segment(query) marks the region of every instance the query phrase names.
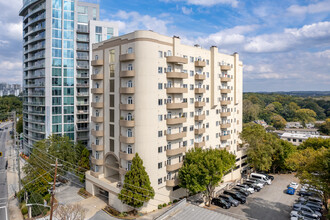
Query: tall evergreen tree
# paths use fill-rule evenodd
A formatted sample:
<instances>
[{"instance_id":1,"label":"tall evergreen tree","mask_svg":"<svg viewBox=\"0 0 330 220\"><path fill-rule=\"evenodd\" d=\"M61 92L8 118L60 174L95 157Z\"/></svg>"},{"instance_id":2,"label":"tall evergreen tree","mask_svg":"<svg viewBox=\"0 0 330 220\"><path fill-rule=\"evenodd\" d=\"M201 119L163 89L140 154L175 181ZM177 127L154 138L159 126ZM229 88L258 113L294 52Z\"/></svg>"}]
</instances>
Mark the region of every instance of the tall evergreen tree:
<instances>
[{"instance_id":1,"label":"tall evergreen tree","mask_svg":"<svg viewBox=\"0 0 330 220\"><path fill-rule=\"evenodd\" d=\"M152 198L153 198L155 194L154 190L151 185L149 177L146 171L142 160L137 153L136 154L132 161L132 165L131 170L126 173L123 187L118 197L123 203L133 207L138 208L143 206L144 202L148 202Z\"/></svg>"}]
</instances>

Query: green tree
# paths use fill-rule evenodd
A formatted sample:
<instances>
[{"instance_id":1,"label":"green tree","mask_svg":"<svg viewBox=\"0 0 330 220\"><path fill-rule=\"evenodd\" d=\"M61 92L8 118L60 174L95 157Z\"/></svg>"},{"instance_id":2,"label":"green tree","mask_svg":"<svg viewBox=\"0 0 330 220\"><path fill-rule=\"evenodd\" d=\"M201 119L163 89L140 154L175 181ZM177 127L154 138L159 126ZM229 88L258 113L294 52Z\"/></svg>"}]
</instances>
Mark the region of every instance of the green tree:
<instances>
[{"instance_id":1,"label":"green tree","mask_svg":"<svg viewBox=\"0 0 330 220\"><path fill-rule=\"evenodd\" d=\"M44 200L42 196L38 193L32 193L29 195L28 204L34 204L31 209L32 217L35 217L40 215L43 214L45 209L47 209L42 205L44 204ZM41 204L39 205L34 205L36 204Z\"/></svg>"},{"instance_id":2,"label":"green tree","mask_svg":"<svg viewBox=\"0 0 330 220\"><path fill-rule=\"evenodd\" d=\"M286 159L292 155L295 151L296 153L296 146L295 146L291 143L287 141L279 139L276 144L273 145L274 147L272 155L272 162L271 169L273 172L274 173L277 171L289 170L291 168L286 165Z\"/></svg>"},{"instance_id":3,"label":"green tree","mask_svg":"<svg viewBox=\"0 0 330 220\"><path fill-rule=\"evenodd\" d=\"M131 171L130 169L125 175L124 184L122 189L118 197L123 203L128 205L134 207L135 209L143 206L144 202L148 202L152 198L154 198L155 192L151 185L149 177L146 171L142 160L137 153L136 153L132 161ZM136 210L133 211L136 212Z\"/></svg>"},{"instance_id":4,"label":"green tree","mask_svg":"<svg viewBox=\"0 0 330 220\"><path fill-rule=\"evenodd\" d=\"M311 148L307 148L303 150L298 151L292 154L286 161L286 162L292 169L296 171L296 175L300 180L301 183L306 183L315 188L323 192L323 200L326 205L325 207L327 208L327 205L330 194L330 148L325 148L323 147L317 150Z\"/></svg>"},{"instance_id":5,"label":"green tree","mask_svg":"<svg viewBox=\"0 0 330 220\"><path fill-rule=\"evenodd\" d=\"M80 180L82 183L85 182L85 171L90 169L89 156L90 154L87 148L84 148L79 158L78 165L79 167L77 171L80 178Z\"/></svg>"},{"instance_id":6,"label":"green tree","mask_svg":"<svg viewBox=\"0 0 330 220\"><path fill-rule=\"evenodd\" d=\"M187 189L190 192L194 194L198 192L202 192L207 199L207 204L210 205L211 197L214 190L221 180L224 174L235 166L235 156L227 151L226 150L212 149L208 149L204 150L200 148L196 148L190 150L186 155L182 168L179 171L180 186Z\"/></svg>"},{"instance_id":7,"label":"green tree","mask_svg":"<svg viewBox=\"0 0 330 220\"><path fill-rule=\"evenodd\" d=\"M275 114L271 117L271 121L273 125L276 129L283 129L286 125L287 122L286 121L283 117L277 114Z\"/></svg>"},{"instance_id":8,"label":"green tree","mask_svg":"<svg viewBox=\"0 0 330 220\"><path fill-rule=\"evenodd\" d=\"M324 123L320 124L317 125L319 129L320 132L325 135L330 135L330 118L327 118Z\"/></svg>"},{"instance_id":9,"label":"green tree","mask_svg":"<svg viewBox=\"0 0 330 220\"><path fill-rule=\"evenodd\" d=\"M299 149L313 148L313 149L317 150L323 147L326 148L330 148L330 138L324 138L318 137L320 138L309 138L299 145L298 148Z\"/></svg>"},{"instance_id":10,"label":"green tree","mask_svg":"<svg viewBox=\"0 0 330 220\"><path fill-rule=\"evenodd\" d=\"M242 140L248 145L247 149L248 161L254 169L263 171L267 171L271 168L272 162L272 155L273 151L272 142L275 137L271 134L266 132L264 128L260 125L254 124L249 124L243 128L241 135Z\"/></svg>"},{"instance_id":11,"label":"green tree","mask_svg":"<svg viewBox=\"0 0 330 220\"><path fill-rule=\"evenodd\" d=\"M305 127L307 123L312 122L314 122L316 117L316 113L312 110L308 109L301 109L297 110L295 115L296 115L297 118L303 125Z\"/></svg>"},{"instance_id":12,"label":"green tree","mask_svg":"<svg viewBox=\"0 0 330 220\"><path fill-rule=\"evenodd\" d=\"M243 102L243 122L246 123L253 121L258 119L258 115L260 111L260 109L258 105L257 104L253 104L250 100L246 99L244 99Z\"/></svg>"},{"instance_id":13,"label":"green tree","mask_svg":"<svg viewBox=\"0 0 330 220\"><path fill-rule=\"evenodd\" d=\"M19 119L16 125L16 132L19 134L23 133L23 120L22 116L20 117L19 118Z\"/></svg>"},{"instance_id":14,"label":"green tree","mask_svg":"<svg viewBox=\"0 0 330 220\"><path fill-rule=\"evenodd\" d=\"M274 112L278 114L281 114L283 111L283 107L281 103L279 102L273 102L272 104L274 107Z\"/></svg>"}]
</instances>

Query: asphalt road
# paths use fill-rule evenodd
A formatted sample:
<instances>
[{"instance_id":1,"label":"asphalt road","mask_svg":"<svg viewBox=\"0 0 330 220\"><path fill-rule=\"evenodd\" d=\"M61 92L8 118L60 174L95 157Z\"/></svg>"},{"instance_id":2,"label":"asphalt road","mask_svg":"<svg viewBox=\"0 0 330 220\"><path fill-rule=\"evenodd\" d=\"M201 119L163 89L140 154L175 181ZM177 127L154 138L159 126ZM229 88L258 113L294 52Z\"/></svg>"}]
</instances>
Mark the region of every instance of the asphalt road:
<instances>
[{"instance_id":1,"label":"asphalt road","mask_svg":"<svg viewBox=\"0 0 330 220\"><path fill-rule=\"evenodd\" d=\"M0 131L0 152L2 152L2 157L0 157L0 219L4 220L9 218L5 215L8 214L7 208L8 196L7 176L6 171L6 156L7 158L6 151L6 143L7 139L9 136L9 132L10 128L11 128L8 124L4 124L0 126L0 127L5 128L3 127L8 127L9 129L5 129L2 131Z\"/></svg>"},{"instance_id":2,"label":"asphalt road","mask_svg":"<svg viewBox=\"0 0 330 220\"><path fill-rule=\"evenodd\" d=\"M298 178L295 178L293 174L283 174L279 175L274 175L275 178L271 185L266 185L260 192L256 192L248 197L246 204L241 204L237 207L232 207L226 210L215 206L211 206L213 210L226 214L226 213L230 215L239 219L256 219L265 220L263 219L272 220L282 220L290 219L290 213L292 210L292 206L294 202L298 197L297 194L293 195L289 195L285 193L288 184L292 181L298 182Z\"/></svg>"}]
</instances>

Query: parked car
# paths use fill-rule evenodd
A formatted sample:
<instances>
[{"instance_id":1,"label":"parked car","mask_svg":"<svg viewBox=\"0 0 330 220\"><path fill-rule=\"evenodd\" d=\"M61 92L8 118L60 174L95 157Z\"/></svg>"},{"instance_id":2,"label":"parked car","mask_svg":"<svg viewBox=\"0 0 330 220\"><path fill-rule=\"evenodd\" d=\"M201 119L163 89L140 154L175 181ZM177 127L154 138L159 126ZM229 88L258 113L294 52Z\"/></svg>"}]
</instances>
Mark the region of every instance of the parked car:
<instances>
[{"instance_id":1,"label":"parked car","mask_svg":"<svg viewBox=\"0 0 330 220\"><path fill-rule=\"evenodd\" d=\"M312 210L311 208L305 205L299 204L301 203L297 203L293 205L293 210L298 211L304 211L312 214L316 214L319 218L320 217L323 215L320 212Z\"/></svg>"},{"instance_id":2,"label":"parked car","mask_svg":"<svg viewBox=\"0 0 330 220\"><path fill-rule=\"evenodd\" d=\"M259 192L261 189L261 187L255 184L249 182L245 182L243 183L253 188L255 190L253 191Z\"/></svg>"},{"instance_id":3,"label":"parked car","mask_svg":"<svg viewBox=\"0 0 330 220\"><path fill-rule=\"evenodd\" d=\"M323 200L317 197L313 197L311 196L309 197L299 197L298 201L305 202L312 202L317 203L321 205L323 204L322 201Z\"/></svg>"},{"instance_id":4,"label":"parked car","mask_svg":"<svg viewBox=\"0 0 330 220\"><path fill-rule=\"evenodd\" d=\"M247 191L251 194L255 193L254 192L254 189L251 187L247 185L243 184L237 184L237 187L239 187Z\"/></svg>"},{"instance_id":5,"label":"parked car","mask_svg":"<svg viewBox=\"0 0 330 220\"><path fill-rule=\"evenodd\" d=\"M311 220L320 219L316 214L312 214L308 212L302 211L291 211L290 215L292 220L292 217L296 217L296 219L301 220L301 219L306 220Z\"/></svg>"},{"instance_id":6,"label":"parked car","mask_svg":"<svg viewBox=\"0 0 330 220\"><path fill-rule=\"evenodd\" d=\"M287 194L294 195L295 193L295 189L291 187L288 187L286 191Z\"/></svg>"},{"instance_id":7,"label":"parked car","mask_svg":"<svg viewBox=\"0 0 330 220\"><path fill-rule=\"evenodd\" d=\"M297 203L303 204L301 205L305 205L309 207L313 210L315 211L322 212L322 205L321 205L317 203L311 202L307 202L309 201L305 202L300 201Z\"/></svg>"},{"instance_id":8,"label":"parked car","mask_svg":"<svg viewBox=\"0 0 330 220\"><path fill-rule=\"evenodd\" d=\"M247 197L251 194L249 192L239 187L236 186L232 188L234 190L242 194L243 194L243 196Z\"/></svg>"},{"instance_id":9,"label":"parked car","mask_svg":"<svg viewBox=\"0 0 330 220\"><path fill-rule=\"evenodd\" d=\"M5 127L5 129L8 129L8 127Z\"/></svg>"},{"instance_id":10,"label":"parked car","mask_svg":"<svg viewBox=\"0 0 330 220\"><path fill-rule=\"evenodd\" d=\"M308 196L317 197L321 199L322 198L321 194L317 191L315 191L312 189L307 189L303 187L303 184L302 186L299 193L300 196Z\"/></svg>"},{"instance_id":11,"label":"parked car","mask_svg":"<svg viewBox=\"0 0 330 220\"><path fill-rule=\"evenodd\" d=\"M233 206L236 207L239 205L239 201L230 196L231 195L225 195L223 194L218 197L221 198L225 200L225 201L229 203Z\"/></svg>"},{"instance_id":12,"label":"parked car","mask_svg":"<svg viewBox=\"0 0 330 220\"><path fill-rule=\"evenodd\" d=\"M312 196L312 192L304 190L300 190L298 193L299 196Z\"/></svg>"},{"instance_id":13,"label":"parked car","mask_svg":"<svg viewBox=\"0 0 330 220\"><path fill-rule=\"evenodd\" d=\"M296 190L298 188L299 184L295 182L291 182L289 186L295 189Z\"/></svg>"},{"instance_id":14,"label":"parked car","mask_svg":"<svg viewBox=\"0 0 330 220\"><path fill-rule=\"evenodd\" d=\"M258 179L251 177L250 180L255 180L259 183L263 184L264 187L267 183L268 182L260 179Z\"/></svg>"},{"instance_id":15,"label":"parked car","mask_svg":"<svg viewBox=\"0 0 330 220\"><path fill-rule=\"evenodd\" d=\"M244 181L248 182L246 183L251 183L256 185L260 187L262 189L265 183L261 183L260 181L253 179L248 179Z\"/></svg>"},{"instance_id":16,"label":"parked car","mask_svg":"<svg viewBox=\"0 0 330 220\"><path fill-rule=\"evenodd\" d=\"M225 209L229 209L231 206L231 204L230 203L225 201L224 199L220 198L213 198L211 202L211 204L221 207Z\"/></svg>"},{"instance_id":17,"label":"parked car","mask_svg":"<svg viewBox=\"0 0 330 220\"><path fill-rule=\"evenodd\" d=\"M269 179L272 181L274 180L274 176L267 174L263 172L258 172L259 174L263 174L264 175Z\"/></svg>"},{"instance_id":18,"label":"parked car","mask_svg":"<svg viewBox=\"0 0 330 220\"><path fill-rule=\"evenodd\" d=\"M250 177L253 178L265 181L269 186L271 184L271 180L267 178L268 177L262 174L255 173L251 173Z\"/></svg>"},{"instance_id":19,"label":"parked car","mask_svg":"<svg viewBox=\"0 0 330 220\"><path fill-rule=\"evenodd\" d=\"M246 197L242 196L243 195L239 193L234 191L225 190L224 193L225 195L229 195L233 197L233 198L237 200L242 204L244 204L246 201Z\"/></svg>"}]
</instances>

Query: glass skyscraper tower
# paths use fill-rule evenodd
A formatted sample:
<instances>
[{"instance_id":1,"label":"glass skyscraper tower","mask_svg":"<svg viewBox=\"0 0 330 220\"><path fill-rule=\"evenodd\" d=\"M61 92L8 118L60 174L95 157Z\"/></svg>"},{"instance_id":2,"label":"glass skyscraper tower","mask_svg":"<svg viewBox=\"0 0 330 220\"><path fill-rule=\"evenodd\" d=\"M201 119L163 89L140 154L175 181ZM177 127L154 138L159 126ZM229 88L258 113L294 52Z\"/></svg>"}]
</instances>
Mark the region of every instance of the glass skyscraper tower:
<instances>
[{"instance_id":1,"label":"glass skyscraper tower","mask_svg":"<svg viewBox=\"0 0 330 220\"><path fill-rule=\"evenodd\" d=\"M71 0L24 0L22 8L18 14L23 17L23 90L24 97L23 104L23 117L24 147L27 155L35 142L46 138L51 134L66 135L76 141L82 141L85 145L89 146L90 99L90 54L92 43L107 39L118 34L118 30L113 23L99 21L99 5Z\"/></svg>"}]
</instances>

